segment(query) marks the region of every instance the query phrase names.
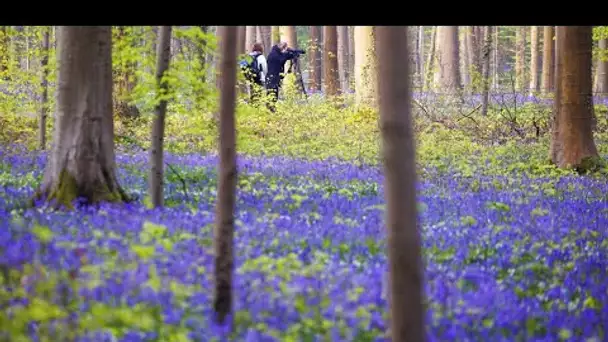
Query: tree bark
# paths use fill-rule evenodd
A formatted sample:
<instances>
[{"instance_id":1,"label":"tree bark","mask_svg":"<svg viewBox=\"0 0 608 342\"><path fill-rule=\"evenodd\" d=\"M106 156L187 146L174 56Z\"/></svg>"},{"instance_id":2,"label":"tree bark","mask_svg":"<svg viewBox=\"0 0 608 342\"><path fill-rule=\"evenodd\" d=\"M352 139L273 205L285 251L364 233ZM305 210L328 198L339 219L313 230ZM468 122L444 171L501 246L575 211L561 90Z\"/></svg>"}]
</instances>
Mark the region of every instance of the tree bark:
<instances>
[{"instance_id":1,"label":"tree bark","mask_svg":"<svg viewBox=\"0 0 608 342\"><path fill-rule=\"evenodd\" d=\"M164 204L163 186L164 172L163 158L165 122L167 106L167 100L159 98L155 108L155 114L152 129L150 156L151 165L149 183L149 191L151 200L153 207L162 207ZM156 68L156 81L159 97L168 92L168 84L163 78L169 67L171 52L171 48L170 44L171 40L172 26L161 26L159 29L159 37Z\"/></svg>"},{"instance_id":2,"label":"tree bark","mask_svg":"<svg viewBox=\"0 0 608 342\"><path fill-rule=\"evenodd\" d=\"M416 199L415 143L411 120L411 95L409 87L409 63L402 63L409 58L407 36L403 27L378 26L377 31L377 50L379 61L378 87L381 95L379 100L380 110L380 124L382 139L382 153L384 157L385 181L385 199L387 206L386 219L389 265L391 340L400 342L409 341L422 342L426 340L423 301L423 280L421 248L421 239L419 235Z\"/></svg>"},{"instance_id":3,"label":"tree bark","mask_svg":"<svg viewBox=\"0 0 608 342\"><path fill-rule=\"evenodd\" d=\"M432 77L434 73L435 64L436 60L436 54L437 26L432 27L431 40L428 57L426 64L426 70L424 88L425 90L429 90L433 88L433 79Z\"/></svg>"},{"instance_id":4,"label":"tree bark","mask_svg":"<svg viewBox=\"0 0 608 342\"><path fill-rule=\"evenodd\" d=\"M452 90L456 90L461 88L461 83L459 65L458 26L440 26L438 29L437 37L439 44L439 80L441 87L449 91Z\"/></svg>"},{"instance_id":5,"label":"tree bark","mask_svg":"<svg viewBox=\"0 0 608 342\"><path fill-rule=\"evenodd\" d=\"M531 57L530 80L530 91L533 95L540 91L540 70L539 66L541 61L540 62L539 45L539 26L532 26L530 30L531 34Z\"/></svg>"},{"instance_id":6,"label":"tree bark","mask_svg":"<svg viewBox=\"0 0 608 342\"><path fill-rule=\"evenodd\" d=\"M69 208L75 199L83 197L87 204L103 201L120 201L129 199L118 183L115 173L115 163L112 103L112 75L111 28L107 26L60 26L59 30L56 122L53 140L53 146L38 195Z\"/></svg>"},{"instance_id":7,"label":"tree bark","mask_svg":"<svg viewBox=\"0 0 608 342\"><path fill-rule=\"evenodd\" d=\"M349 90L349 84L348 80L349 76L348 53L348 43L349 37L348 30L348 26L337 26L337 38L338 42L337 44L339 76L341 89L342 93L347 93Z\"/></svg>"},{"instance_id":8,"label":"tree bark","mask_svg":"<svg viewBox=\"0 0 608 342\"><path fill-rule=\"evenodd\" d=\"M489 100L490 76L490 56L492 44L492 26L486 26L484 33L484 40L483 44L484 48L482 54L482 79L483 83L482 92L482 115L487 116Z\"/></svg>"},{"instance_id":9,"label":"tree bark","mask_svg":"<svg viewBox=\"0 0 608 342\"><path fill-rule=\"evenodd\" d=\"M550 157L553 163L562 168L584 168L588 158L598 157L598 152L593 137L592 127L594 116L591 69L592 59L592 26L557 26L557 30L556 86L553 131L551 144Z\"/></svg>"},{"instance_id":10,"label":"tree bark","mask_svg":"<svg viewBox=\"0 0 608 342\"><path fill-rule=\"evenodd\" d=\"M526 43L526 30L525 26L518 26L516 32L516 47L515 76L515 91L523 91L526 84L525 73L525 65Z\"/></svg>"},{"instance_id":11,"label":"tree bark","mask_svg":"<svg viewBox=\"0 0 608 342\"><path fill-rule=\"evenodd\" d=\"M310 73L309 82L309 89L314 92L322 90L321 84L321 80L322 68L321 61L320 36L320 30L318 26L310 26L309 29L310 38L311 40L308 51L308 55L310 60Z\"/></svg>"},{"instance_id":12,"label":"tree bark","mask_svg":"<svg viewBox=\"0 0 608 342\"><path fill-rule=\"evenodd\" d=\"M553 39L554 37L554 26L545 26L543 34L543 51L542 74L542 94L548 94L553 91L554 87L553 85L554 81L555 59L555 43Z\"/></svg>"},{"instance_id":13,"label":"tree bark","mask_svg":"<svg viewBox=\"0 0 608 342\"><path fill-rule=\"evenodd\" d=\"M214 247L215 255L215 282L214 307L219 323L223 323L227 315L231 313L233 300L232 288L233 268L233 246L235 203L237 178L236 155L236 138L235 117L236 95L235 91L236 77L236 66L237 62L236 55L237 32L235 26L225 26L220 28L221 32L221 59L220 63L222 82L220 105L219 144L218 195L216 209L216 218Z\"/></svg>"},{"instance_id":14,"label":"tree bark","mask_svg":"<svg viewBox=\"0 0 608 342\"><path fill-rule=\"evenodd\" d=\"M608 39L603 39L599 40L600 58L597 63L597 80L595 92L602 96L608 96L608 59L604 56L606 56L606 51L608 48Z\"/></svg>"},{"instance_id":15,"label":"tree bark","mask_svg":"<svg viewBox=\"0 0 608 342\"><path fill-rule=\"evenodd\" d=\"M374 26L357 26L354 28L355 44L355 92L357 105L375 107L377 96L377 66L374 42Z\"/></svg>"},{"instance_id":16,"label":"tree bark","mask_svg":"<svg viewBox=\"0 0 608 342\"><path fill-rule=\"evenodd\" d=\"M48 66L50 46L50 27L43 27L41 65L41 96L40 109L39 132L39 146L40 150L46 150L46 133L48 105L48 80L49 70Z\"/></svg>"},{"instance_id":17,"label":"tree bark","mask_svg":"<svg viewBox=\"0 0 608 342\"><path fill-rule=\"evenodd\" d=\"M329 97L334 96L339 94L339 76L338 71L337 48L337 26L324 26L323 36L324 38L324 55L323 66L325 86L325 95Z\"/></svg>"}]
</instances>

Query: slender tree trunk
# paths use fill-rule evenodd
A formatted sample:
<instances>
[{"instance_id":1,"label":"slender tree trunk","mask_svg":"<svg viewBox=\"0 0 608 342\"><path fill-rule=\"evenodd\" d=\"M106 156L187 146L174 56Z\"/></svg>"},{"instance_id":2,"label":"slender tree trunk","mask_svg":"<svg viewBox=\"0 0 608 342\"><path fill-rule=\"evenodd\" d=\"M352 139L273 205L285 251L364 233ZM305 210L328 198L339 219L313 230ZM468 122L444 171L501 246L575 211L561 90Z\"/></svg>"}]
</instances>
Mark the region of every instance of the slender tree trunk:
<instances>
[{"instance_id":1,"label":"slender tree trunk","mask_svg":"<svg viewBox=\"0 0 608 342\"><path fill-rule=\"evenodd\" d=\"M526 44L526 26L518 26L516 32L516 46L515 77L515 91L523 91L526 84L525 73L525 66Z\"/></svg>"},{"instance_id":2,"label":"slender tree trunk","mask_svg":"<svg viewBox=\"0 0 608 342\"><path fill-rule=\"evenodd\" d=\"M220 63L222 82L220 105L219 144L218 195L216 209L216 218L214 247L215 255L215 282L214 307L219 323L223 323L227 315L231 314L233 299L232 289L233 267L233 250L234 220L236 196L237 173L236 160L236 138L235 117L236 95L235 91L237 55L235 48L238 34L234 26L225 26L220 28L221 40L220 44L221 50L221 58Z\"/></svg>"},{"instance_id":3,"label":"slender tree trunk","mask_svg":"<svg viewBox=\"0 0 608 342\"><path fill-rule=\"evenodd\" d=\"M452 90L456 90L461 88L461 83L459 65L458 27L459 26L440 26L438 29L437 39L439 43L439 80L441 87L449 91Z\"/></svg>"},{"instance_id":4,"label":"slender tree trunk","mask_svg":"<svg viewBox=\"0 0 608 342\"><path fill-rule=\"evenodd\" d=\"M482 115L487 116L489 100L490 77L490 56L492 44L492 26L486 26L484 33L484 40L483 44L484 48L482 54L482 79L483 83L482 94Z\"/></svg>"},{"instance_id":5,"label":"slender tree trunk","mask_svg":"<svg viewBox=\"0 0 608 342\"><path fill-rule=\"evenodd\" d=\"M432 27L431 40L428 57L426 64L425 72L426 72L424 87L425 90L430 90L432 87L433 81L432 83L433 78L432 77L434 73L435 64L436 60L436 54L437 26Z\"/></svg>"},{"instance_id":6,"label":"slender tree trunk","mask_svg":"<svg viewBox=\"0 0 608 342\"><path fill-rule=\"evenodd\" d=\"M402 62L409 57L407 37L402 27L378 26L377 47L379 63L380 118L385 176L386 222L388 241L391 329L391 340L401 342L410 341L425 342L425 311L423 307L423 263L421 253L421 240L418 229L418 217L416 199L415 141L411 121L411 95L409 87L409 64Z\"/></svg>"},{"instance_id":7,"label":"slender tree trunk","mask_svg":"<svg viewBox=\"0 0 608 342\"><path fill-rule=\"evenodd\" d=\"M251 50L253 45L256 41L256 26L246 26L246 36L245 40L246 52L250 52L253 50Z\"/></svg>"},{"instance_id":8,"label":"slender tree trunk","mask_svg":"<svg viewBox=\"0 0 608 342\"><path fill-rule=\"evenodd\" d=\"M111 28L107 26L60 26L58 48L57 105L53 146L38 195L59 205L71 207L72 201L79 197L90 203L105 201L120 201L129 199L119 185L115 173L115 162L112 105L112 75Z\"/></svg>"},{"instance_id":9,"label":"slender tree trunk","mask_svg":"<svg viewBox=\"0 0 608 342\"><path fill-rule=\"evenodd\" d=\"M320 38L320 30L318 26L309 26L310 41L311 40L308 51L308 55L310 60L310 67L309 88L313 92L321 90L321 61Z\"/></svg>"},{"instance_id":10,"label":"slender tree trunk","mask_svg":"<svg viewBox=\"0 0 608 342\"><path fill-rule=\"evenodd\" d=\"M471 53L472 53L471 44L472 36L469 31L468 27L464 26L465 30L462 41L462 49L463 55L461 59L463 63L462 73L463 79L463 83L465 87L471 87L471 81L470 72L472 68L471 65L472 60Z\"/></svg>"},{"instance_id":11,"label":"slender tree trunk","mask_svg":"<svg viewBox=\"0 0 608 342\"><path fill-rule=\"evenodd\" d=\"M555 44L553 39L554 37L554 26L545 26L543 34L543 51L542 74L542 93L547 94L553 91L555 63Z\"/></svg>"},{"instance_id":12,"label":"slender tree trunk","mask_svg":"<svg viewBox=\"0 0 608 342\"><path fill-rule=\"evenodd\" d=\"M272 26L271 29L271 33L272 45L275 45L279 43L281 38L280 27L281 26Z\"/></svg>"},{"instance_id":13,"label":"slender tree trunk","mask_svg":"<svg viewBox=\"0 0 608 342\"><path fill-rule=\"evenodd\" d=\"M597 80L595 92L599 94L597 95L604 96L608 96L608 58L606 58L606 54L608 47L608 39L602 39L599 41L600 57L597 63L597 72L596 70Z\"/></svg>"},{"instance_id":14,"label":"slender tree trunk","mask_svg":"<svg viewBox=\"0 0 608 342\"><path fill-rule=\"evenodd\" d=\"M323 36L324 38L324 55L323 66L325 86L325 95L329 97L334 96L339 94L339 76L338 71L337 48L337 26L324 26Z\"/></svg>"},{"instance_id":15,"label":"slender tree trunk","mask_svg":"<svg viewBox=\"0 0 608 342\"><path fill-rule=\"evenodd\" d=\"M338 54L338 63L340 83L341 89L343 93L347 93L349 90L349 85L348 80L349 76L348 53L348 42L349 38L348 31L348 26L337 26Z\"/></svg>"},{"instance_id":16,"label":"slender tree trunk","mask_svg":"<svg viewBox=\"0 0 608 342\"><path fill-rule=\"evenodd\" d=\"M375 49L374 44L374 26L357 26L354 28L355 44L355 81L356 99L357 105L362 105L376 107L377 91L377 66Z\"/></svg>"},{"instance_id":17,"label":"slender tree trunk","mask_svg":"<svg viewBox=\"0 0 608 342\"><path fill-rule=\"evenodd\" d=\"M538 93L540 89L540 70L539 66L541 61L540 62L539 45L539 26L532 26L530 30L531 34L531 56L530 79L530 90L532 94Z\"/></svg>"},{"instance_id":18,"label":"slender tree trunk","mask_svg":"<svg viewBox=\"0 0 608 342\"><path fill-rule=\"evenodd\" d=\"M155 107L155 117L153 122L152 131L150 155L151 166L149 180L149 191L151 200L153 207L162 207L164 204L163 186L164 172L163 158L165 122L167 103L167 99L161 99ZM163 77L168 69L171 55L171 48L170 44L171 40L172 26L161 26L159 29L159 37L156 68L156 81L158 89L158 95L166 94L168 90L168 85L166 81L163 82Z\"/></svg>"},{"instance_id":19,"label":"slender tree trunk","mask_svg":"<svg viewBox=\"0 0 608 342\"><path fill-rule=\"evenodd\" d=\"M551 145L550 157L553 163L562 168L578 168L585 164L585 159L599 156L593 137L592 127L594 116L591 69L592 59L592 26L557 26L557 55L555 107L553 130Z\"/></svg>"},{"instance_id":20,"label":"slender tree trunk","mask_svg":"<svg viewBox=\"0 0 608 342\"><path fill-rule=\"evenodd\" d=\"M41 64L41 97L40 110L39 133L39 146L40 150L46 150L46 128L48 107L48 77L49 71L48 67L50 44L50 27L43 27Z\"/></svg>"}]
</instances>

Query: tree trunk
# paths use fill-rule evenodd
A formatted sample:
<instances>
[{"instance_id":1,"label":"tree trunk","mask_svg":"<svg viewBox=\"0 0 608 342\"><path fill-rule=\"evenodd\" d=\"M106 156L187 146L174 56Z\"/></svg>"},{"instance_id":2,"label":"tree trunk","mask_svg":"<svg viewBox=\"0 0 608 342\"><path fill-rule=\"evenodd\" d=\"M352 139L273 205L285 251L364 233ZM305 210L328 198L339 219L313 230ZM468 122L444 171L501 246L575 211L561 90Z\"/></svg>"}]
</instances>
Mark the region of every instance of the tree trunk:
<instances>
[{"instance_id":1,"label":"tree trunk","mask_svg":"<svg viewBox=\"0 0 608 342\"><path fill-rule=\"evenodd\" d=\"M308 51L308 55L310 60L310 67L309 88L312 92L321 91L321 75L322 71L321 66L320 34L320 30L318 26L310 26L309 29L310 39L310 43Z\"/></svg>"},{"instance_id":2,"label":"tree trunk","mask_svg":"<svg viewBox=\"0 0 608 342\"><path fill-rule=\"evenodd\" d=\"M251 52L252 47L255 42L256 44L256 26L246 26L246 40L245 44L246 48L246 52Z\"/></svg>"},{"instance_id":3,"label":"tree trunk","mask_svg":"<svg viewBox=\"0 0 608 342\"><path fill-rule=\"evenodd\" d=\"M271 29L271 33L272 45L275 45L279 43L281 39L280 26L272 26Z\"/></svg>"},{"instance_id":4,"label":"tree trunk","mask_svg":"<svg viewBox=\"0 0 608 342\"><path fill-rule=\"evenodd\" d=\"M469 33L469 29L465 26L465 30L462 41L462 49L463 55L461 59L463 63L462 73L463 79L463 84L466 88L471 86L471 79L470 75L472 58L471 55L472 51L471 46L472 35Z\"/></svg>"},{"instance_id":5,"label":"tree trunk","mask_svg":"<svg viewBox=\"0 0 608 342\"><path fill-rule=\"evenodd\" d=\"M562 168L586 168L586 159L598 157L598 152L593 138L592 125L594 116L591 69L592 59L592 26L557 26L556 86L553 131L551 145L550 157L553 163Z\"/></svg>"},{"instance_id":6,"label":"tree trunk","mask_svg":"<svg viewBox=\"0 0 608 342\"><path fill-rule=\"evenodd\" d=\"M348 42L349 38L348 31L348 26L337 26L337 38L338 42L337 44L339 77L340 81L340 88L343 93L347 93L349 90L348 78L349 78L348 51Z\"/></svg>"},{"instance_id":7,"label":"tree trunk","mask_svg":"<svg viewBox=\"0 0 608 342\"><path fill-rule=\"evenodd\" d=\"M484 36L482 58L482 79L483 83L482 92L482 115L487 116L489 100L490 77L490 56L492 44L492 26L485 26Z\"/></svg>"},{"instance_id":8,"label":"tree trunk","mask_svg":"<svg viewBox=\"0 0 608 342\"><path fill-rule=\"evenodd\" d=\"M538 93L540 89L540 70L539 66L540 62L539 45L539 26L532 26L530 30L531 34L531 56L530 79L530 90L532 94Z\"/></svg>"},{"instance_id":9,"label":"tree trunk","mask_svg":"<svg viewBox=\"0 0 608 342\"><path fill-rule=\"evenodd\" d=\"M374 42L374 26L355 26L354 30L355 42L355 81L356 101L357 105L376 107L377 91L376 85L377 81L377 66Z\"/></svg>"},{"instance_id":10,"label":"tree trunk","mask_svg":"<svg viewBox=\"0 0 608 342\"><path fill-rule=\"evenodd\" d=\"M523 91L526 84L525 73L525 66L526 44L526 30L525 26L519 26L516 30L516 50L515 73L515 91Z\"/></svg>"},{"instance_id":11,"label":"tree trunk","mask_svg":"<svg viewBox=\"0 0 608 342\"><path fill-rule=\"evenodd\" d=\"M608 39L599 39L600 58L597 63L597 80L595 92L600 96L608 96L608 60L606 57L606 52L608 48Z\"/></svg>"},{"instance_id":12,"label":"tree trunk","mask_svg":"<svg viewBox=\"0 0 608 342\"><path fill-rule=\"evenodd\" d=\"M418 218L416 198L415 142L410 113L411 97L409 86L409 64L402 61L408 59L407 36L403 27L378 26L377 30L379 69L378 86L380 94L380 124L382 139L382 153L384 157L386 216L389 268L391 341L425 341L425 311L423 305L423 263L421 253L421 240L418 230Z\"/></svg>"},{"instance_id":13,"label":"tree trunk","mask_svg":"<svg viewBox=\"0 0 608 342\"><path fill-rule=\"evenodd\" d=\"M153 207L162 207L164 204L163 186L164 172L163 158L165 121L167 106L167 99L160 99L155 108L155 115L152 130L150 157L151 165L149 183L149 191L151 200ZM168 85L166 81L163 82L163 77L168 69L171 55L171 45L170 47L172 26L161 26L159 29L159 37L156 68L156 83L159 90L157 96L168 93Z\"/></svg>"},{"instance_id":14,"label":"tree trunk","mask_svg":"<svg viewBox=\"0 0 608 342\"><path fill-rule=\"evenodd\" d=\"M447 90L456 90L461 88L461 84L459 68L458 26L440 26L438 29L437 39L439 44L439 80L441 87Z\"/></svg>"},{"instance_id":15,"label":"tree trunk","mask_svg":"<svg viewBox=\"0 0 608 342\"><path fill-rule=\"evenodd\" d=\"M215 253L215 289L214 308L219 322L223 323L227 315L231 313L233 300L232 289L234 217L236 197L237 172L236 159L236 137L235 116L236 96L235 89L237 60L235 47L237 38L237 33L234 26L223 26L221 30L221 71L222 83L220 103L220 113L219 144L218 195L216 207L216 219L214 249Z\"/></svg>"},{"instance_id":16,"label":"tree trunk","mask_svg":"<svg viewBox=\"0 0 608 342\"><path fill-rule=\"evenodd\" d=\"M50 46L50 27L43 27L42 45L41 64L41 98L40 107L39 136L39 146L40 150L46 150L46 133L48 105L48 80L49 70L48 66Z\"/></svg>"},{"instance_id":17,"label":"tree trunk","mask_svg":"<svg viewBox=\"0 0 608 342\"><path fill-rule=\"evenodd\" d=\"M50 201L55 200L57 205L71 206L72 201L82 196L88 204L103 201L118 201L127 200L127 196L119 185L115 173L115 162L112 105L112 75L111 28L107 26L60 26L59 31L58 53L57 100L56 118L52 153L49 157L39 195Z\"/></svg>"},{"instance_id":18,"label":"tree trunk","mask_svg":"<svg viewBox=\"0 0 608 342\"><path fill-rule=\"evenodd\" d=\"M426 71L425 77L424 90L431 90L433 83L433 79L432 77L435 72L434 71L436 59L436 54L437 26L432 27L431 40L428 57L426 64Z\"/></svg>"},{"instance_id":19,"label":"tree trunk","mask_svg":"<svg viewBox=\"0 0 608 342\"><path fill-rule=\"evenodd\" d=\"M339 94L339 76L338 71L337 48L337 26L324 26L323 36L324 38L324 53L323 66L325 86L325 95L328 97L334 96Z\"/></svg>"},{"instance_id":20,"label":"tree trunk","mask_svg":"<svg viewBox=\"0 0 608 342\"><path fill-rule=\"evenodd\" d=\"M545 26L543 34L543 51L542 74L542 94L548 94L553 91L554 87L555 54L554 30L554 26Z\"/></svg>"},{"instance_id":21,"label":"tree trunk","mask_svg":"<svg viewBox=\"0 0 608 342\"><path fill-rule=\"evenodd\" d=\"M137 63L130 58L130 50L123 54L123 59L121 64L119 67L119 74L117 82L117 89L114 101L115 106L114 110L118 116L127 119L131 119L139 117L141 115L139 109L134 105L129 103L133 90L135 87L136 78L135 71L137 67ZM122 41L120 45L123 49L129 49L134 47L130 38L129 33L125 32L125 26L119 26L118 29L117 40ZM132 34L132 28L130 33Z\"/></svg>"}]
</instances>

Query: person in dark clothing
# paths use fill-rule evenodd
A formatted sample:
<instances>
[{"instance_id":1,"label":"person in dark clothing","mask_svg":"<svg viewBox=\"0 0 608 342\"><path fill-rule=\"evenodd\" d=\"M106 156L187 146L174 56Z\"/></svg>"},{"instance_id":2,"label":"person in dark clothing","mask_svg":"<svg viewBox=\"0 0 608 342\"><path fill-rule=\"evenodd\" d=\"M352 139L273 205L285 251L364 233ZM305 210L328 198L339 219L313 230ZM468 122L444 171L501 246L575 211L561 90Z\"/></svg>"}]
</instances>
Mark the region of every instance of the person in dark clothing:
<instances>
[{"instance_id":1,"label":"person in dark clothing","mask_svg":"<svg viewBox=\"0 0 608 342\"><path fill-rule=\"evenodd\" d=\"M275 104L278 100L278 96L284 74L284 67L286 62L296 57L296 51L288 49L287 43L283 42L273 46L266 59L267 63L268 72L266 76L266 88L267 92L271 97L271 102L269 106L270 110L274 112L275 110Z\"/></svg>"}]
</instances>

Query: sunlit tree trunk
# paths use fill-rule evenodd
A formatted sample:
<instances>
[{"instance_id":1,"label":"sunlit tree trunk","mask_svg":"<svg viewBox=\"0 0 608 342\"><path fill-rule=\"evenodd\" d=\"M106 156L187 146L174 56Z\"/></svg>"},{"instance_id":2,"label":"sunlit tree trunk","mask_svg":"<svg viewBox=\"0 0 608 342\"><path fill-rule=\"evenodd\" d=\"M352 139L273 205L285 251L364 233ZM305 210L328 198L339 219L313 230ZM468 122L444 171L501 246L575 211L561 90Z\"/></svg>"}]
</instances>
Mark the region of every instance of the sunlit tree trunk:
<instances>
[{"instance_id":1,"label":"sunlit tree trunk","mask_svg":"<svg viewBox=\"0 0 608 342\"><path fill-rule=\"evenodd\" d=\"M532 26L530 30L531 34L531 55L530 78L530 89L531 93L535 94L539 92L540 88L540 69L539 67L541 62L540 58L539 49L539 26Z\"/></svg>"},{"instance_id":2,"label":"sunlit tree trunk","mask_svg":"<svg viewBox=\"0 0 608 342\"><path fill-rule=\"evenodd\" d=\"M323 36L324 40L324 45L323 43L324 51L323 68L325 88L325 94L327 97L338 95L339 91L339 77L338 70L337 47L337 26L324 26Z\"/></svg>"},{"instance_id":3,"label":"sunlit tree trunk","mask_svg":"<svg viewBox=\"0 0 608 342\"><path fill-rule=\"evenodd\" d=\"M554 26L545 26L543 34L543 51L542 74L542 93L547 94L553 91L554 76L555 64L555 43L553 39L554 37Z\"/></svg>"},{"instance_id":4,"label":"sunlit tree trunk","mask_svg":"<svg viewBox=\"0 0 608 342\"><path fill-rule=\"evenodd\" d=\"M594 115L592 92L592 78L591 74L592 54L592 26L557 26L556 84L553 131L551 145L550 157L553 163L560 167L565 168L571 167L580 168L587 158L598 157L598 153L593 137L592 127Z\"/></svg>"},{"instance_id":5,"label":"sunlit tree trunk","mask_svg":"<svg viewBox=\"0 0 608 342\"><path fill-rule=\"evenodd\" d=\"M438 80L442 88L449 91L452 90L460 89L461 85L459 63L458 26L440 26L437 33L439 65L438 76Z\"/></svg>"},{"instance_id":6,"label":"sunlit tree trunk","mask_svg":"<svg viewBox=\"0 0 608 342\"><path fill-rule=\"evenodd\" d=\"M425 311L423 305L423 271L421 251L421 240L418 228L418 217L416 199L416 163L415 142L411 119L411 95L409 87L409 63L402 63L409 58L406 31L401 27L378 26L377 31L377 50L379 62L379 74L378 81L380 113L380 124L385 175L386 224L388 247L389 271L391 340L402 342L411 341L422 342L426 340L425 325Z\"/></svg>"},{"instance_id":7,"label":"sunlit tree trunk","mask_svg":"<svg viewBox=\"0 0 608 342\"><path fill-rule=\"evenodd\" d=\"M48 80L49 70L48 66L50 46L50 27L43 27L42 41L41 70L41 94L39 128L39 146L40 150L46 150L46 133L48 105Z\"/></svg>"},{"instance_id":8,"label":"sunlit tree trunk","mask_svg":"<svg viewBox=\"0 0 608 342\"><path fill-rule=\"evenodd\" d=\"M151 166L149 180L149 191L151 202L154 207L162 207L164 204L163 185L164 171L163 158L165 122L167 103L167 99L160 99L155 106L155 115L152 128L150 155ZM172 26L161 26L159 29L159 37L156 68L156 81L158 92L157 97L168 92L168 85L166 81L163 81L163 77L168 69L171 55L171 45L170 47Z\"/></svg>"},{"instance_id":9,"label":"sunlit tree trunk","mask_svg":"<svg viewBox=\"0 0 608 342\"><path fill-rule=\"evenodd\" d=\"M516 47L515 70L515 91L523 91L526 84L525 73L525 65L526 43L526 26L519 26L516 30Z\"/></svg>"},{"instance_id":10,"label":"sunlit tree trunk","mask_svg":"<svg viewBox=\"0 0 608 342\"><path fill-rule=\"evenodd\" d=\"M214 309L219 323L224 323L225 318L232 312L233 299L232 286L234 258L233 245L237 174L236 159L236 137L235 118L236 94L235 90L236 78L237 53L236 49L238 34L236 27L232 26L221 26L220 31L220 66L222 82L220 101L219 146L219 158L215 232L214 237L215 275Z\"/></svg>"},{"instance_id":11,"label":"sunlit tree trunk","mask_svg":"<svg viewBox=\"0 0 608 342\"><path fill-rule=\"evenodd\" d=\"M71 206L72 201L80 197L91 203L103 201L118 201L127 200L127 196L119 185L115 173L115 162L112 105L112 75L111 30L109 26L60 26L58 48L57 105L53 147L47 163L41 187L38 194L49 201L55 200L58 205Z\"/></svg>"},{"instance_id":12,"label":"sunlit tree trunk","mask_svg":"<svg viewBox=\"0 0 608 342\"><path fill-rule=\"evenodd\" d=\"M356 101L358 105L376 106L376 99L377 67L375 50L374 45L374 26L355 26L354 30L355 44L355 79Z\"/></svg>"}]
</instances>

